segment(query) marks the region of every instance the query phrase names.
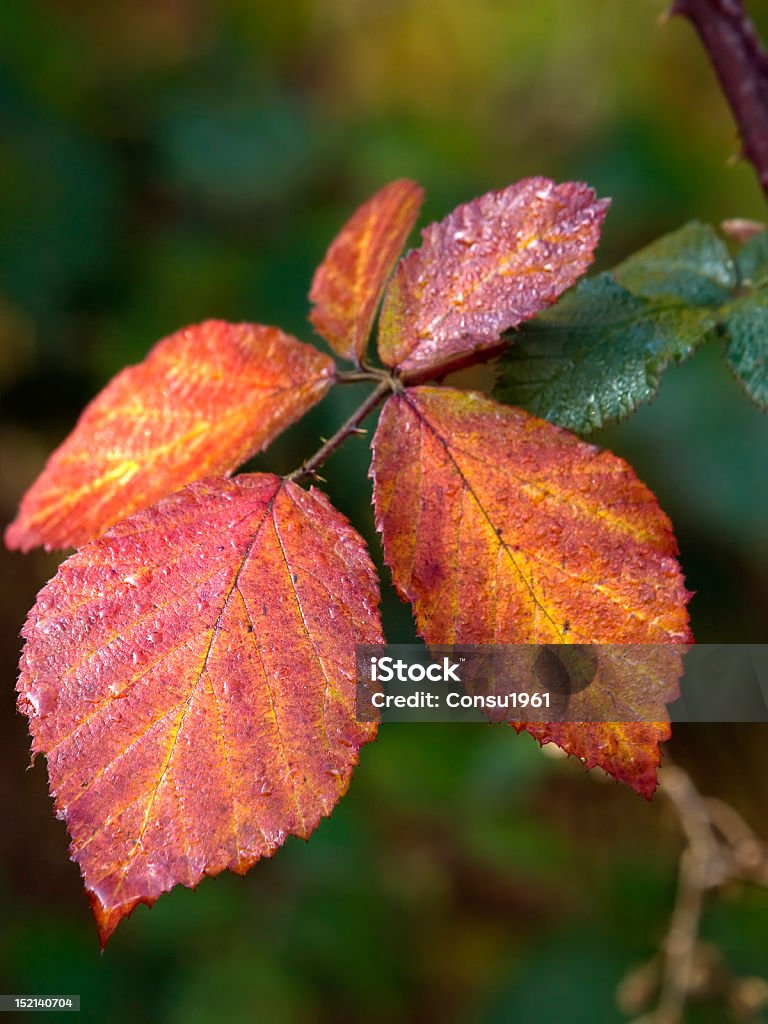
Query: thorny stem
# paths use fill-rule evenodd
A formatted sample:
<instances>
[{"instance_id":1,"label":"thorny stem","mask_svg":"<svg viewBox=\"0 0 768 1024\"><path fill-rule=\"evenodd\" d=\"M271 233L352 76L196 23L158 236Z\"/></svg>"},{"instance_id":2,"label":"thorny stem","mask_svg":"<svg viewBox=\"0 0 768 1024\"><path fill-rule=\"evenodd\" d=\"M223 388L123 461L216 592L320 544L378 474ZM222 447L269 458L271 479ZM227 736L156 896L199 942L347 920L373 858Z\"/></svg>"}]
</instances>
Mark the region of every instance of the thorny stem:
<instances>
[{"instance_id":1,"label":"thorny stem","mask_svg":"<svg viewBox=\"0 0 768 1024\"><path fill-rule=\"evenodd\" d=\"M387 374L386 376L377 374L373 379L379 379L380 383L366 398L354 412L322 446L314 455L285 478L294 482L309 476L315 475L316 471L326 460L343 442L346 438L356 431L360 424L381 402L388 393L398 390L400 386L396 379ZM359 379L372 380L371 375L367 375Z\"/></svg>"},{"instance_id":2,"label":"thorny stem","mask_svg":"<svg viewBox=\"0 0 768 1024\"><path fill-rule=\"evenodd\" d=\"M509 344L509 334L500 337L498 345L482 350L470 352L439 366L431 366L426 370L417 370L410 373L400 374L362 362L356 369L347 371L335 370L335 383L379 382L377 386L341 427L322 446L313 456L284 479L297 481L309 476L317 476L316 471L339 446L354 432L365 417L378 406L388 393L397 393L408 387L444 377L448 374L464 367L478 364L494 357Z\"/></svg>"},{"instance_id":3,"label":"thorny stem","mask_svg":"<svg viewBox=\"0 0 768 1024\"><path fill-rule=\"evenodd\" d=\"M768 55L762 47L754 26L739 0L675 0L670 13L685 16L693 23L718 77L722 89L732 109L741 137L744 156L751 161L756 170L764 193L768 198Z\"/></svg>"}]
</instances>

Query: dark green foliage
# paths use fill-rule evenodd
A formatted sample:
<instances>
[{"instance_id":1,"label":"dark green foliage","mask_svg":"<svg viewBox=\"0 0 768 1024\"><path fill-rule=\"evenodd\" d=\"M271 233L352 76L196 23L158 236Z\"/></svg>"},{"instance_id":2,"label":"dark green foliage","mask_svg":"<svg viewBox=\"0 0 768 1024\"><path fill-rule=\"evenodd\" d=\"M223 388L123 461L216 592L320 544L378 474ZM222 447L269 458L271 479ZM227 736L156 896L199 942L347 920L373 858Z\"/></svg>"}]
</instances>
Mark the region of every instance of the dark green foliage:
<instances>
[{"instance_id":1,"label":"dark green foliage","mask_svg":"<svg viewBox=\"0 0 768 1024\"><path fill-rule=\"evenodd\" d=\"M768 409L768 290L745 296L726 306L722 312L722 324L726 340L726 358L730 368L749 397L760 407Z\"/></svg>"},{"instance_id":2,"label":"dark green foliage","mask_svg":"<svg viewBox=\"0 0 768 1024\"><path fill-rule=\"evenodd\" d=\"M765 362L768 357L768 232L764 231L750 238L736 257L736 265L739 276L738 298L723 310L723 322L726 338L726 358L730 368L749 397L763 409L768 408L768 369Z\"/></svg>"},{"instance_id":3,"label":"dark green foliage","mask_svg":"<svg viewBox=\"0 0 768 1024\"><path fill-rule=\"evenodd\" d=\"M717 321L709 310L689 308L671 299L645 299L633 295L616 283L610 273L583 282L554 306L522 329L504 359L496 395L507 403L522 405L535 414L577 432L586 433L608 421L623 419L643 401L650 401L658 389L660 375L671 360L678 362L687 357Z\"/></svg>"},{"instance_id":4,"label":"dark green foliage","mask_svg":"<svg viewBox=\"0 0 768 1024\"><path fill-rule=\"evenodd\" d=\"M735 262L741 286L754 290L758 290L768 286L768 231L761 231L746 242L736 257Z\"/></svg>"},{"instance_id":5,"label":"dark green foliage","mask_svg":"<svg viewBox=\"0 0 768 1024\"><path fill-rule=\"evenodd\" d=\"M711 226L694 221L679 229L656 240L621 263L612 271L616 280L635 295L649 297L668 296L690 305L701 306L717 305L728 300L737 282L736 268L725 243Z\"/></svg>"},{"instance_id":6,"label":"dark green foliage","mask_svg":"<svg viewBox=\"0 0 768 1024\"><path fill-rule=\"evenodd\" d=\"M522 326L500 361L496 396L581 434L625 417L656 394L664 368L687 358L706 337L721 336L728 365L747 395L762 408L768 407L768 233L756 234L733 259L724 240L709 226L693 222L647 246L610 271L581 282L554 307Z\"/></svg>"}]
</instances>

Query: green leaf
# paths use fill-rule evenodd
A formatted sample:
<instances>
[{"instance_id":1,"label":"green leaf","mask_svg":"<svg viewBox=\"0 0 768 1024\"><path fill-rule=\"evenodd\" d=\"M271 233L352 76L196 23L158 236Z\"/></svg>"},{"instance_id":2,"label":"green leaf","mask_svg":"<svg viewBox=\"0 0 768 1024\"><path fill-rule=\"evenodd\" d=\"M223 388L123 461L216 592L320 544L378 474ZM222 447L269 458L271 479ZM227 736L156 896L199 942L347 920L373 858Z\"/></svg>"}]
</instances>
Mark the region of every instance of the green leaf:
<instances>
[{"instance_id":1,"label":"green leaf","mask_svg":"<svg viewBox=\"0 0 768 1024\"><path fill-rule=\"evenodd\" d=\"M707 309L692 308L668 298L647 299L633 295L615 282L609 272L583 281L554 306L523 326L500 361L496 397L507 403L521 406L549 421L580 433L586 433L608 421L624 418L642 402L650 401L658 390L660 374L670 361L681 362L716 324L715 314Z\"/></svg>"},{"instance_id":2,"label":"green leaf","mask_svg":"<svg viewBox=\"0 0 768 1024\"><path fill-rule=\"evenodd\" d=\"M768 231L754 235L732 259L726 244L711 226L692 222L634 254L610 272L582 282L553 308L546 310L509 338L513 343L501 360L495 395L503 402L518 405L563 427L582 433L629 415L640 403L650 401L658 390L660 375L670 362L680 363L708 336L717 332L724 341L726 361L749 398L762 408L768 408L768 373L765 366L768 347Z\"/></svg>"},{"instance_id":3,"label":"green leaf","mask_svg":"<svg viewBox=\"0 0 768 1024\"><path fill-rule=\"evenodd\" d=\"M749 397L761 408L768 409L768 289L738 299L721 310L721 321L726 341L726 360L737 380ZM763 239L765 235L755 237Z\"/></svg>"},{"instance_id":4,"label":"green leaf","mask_svg":"<svg viewBox=\"0 0 768 1024\"><path fill-rule=\"evenodd\" d=\"M747 242L736 256L736 265L741 286L753 290L768 287L768 231L762 231Z\"/></svg>"},{"instance_id":5,"label":"green leaf","mask_svg":"<svg viewBox=\"0 0 768 1024\"><path fill-rule=\"evenodd\" d=\"M718 305L729 300L737 283L737 270L725 243L710 226L695 221L674 232L664 236L634 254L613 270L617 282L637 296L650 297L672 296L693 306L707 306Z\"/></svg>"}]
</instances>

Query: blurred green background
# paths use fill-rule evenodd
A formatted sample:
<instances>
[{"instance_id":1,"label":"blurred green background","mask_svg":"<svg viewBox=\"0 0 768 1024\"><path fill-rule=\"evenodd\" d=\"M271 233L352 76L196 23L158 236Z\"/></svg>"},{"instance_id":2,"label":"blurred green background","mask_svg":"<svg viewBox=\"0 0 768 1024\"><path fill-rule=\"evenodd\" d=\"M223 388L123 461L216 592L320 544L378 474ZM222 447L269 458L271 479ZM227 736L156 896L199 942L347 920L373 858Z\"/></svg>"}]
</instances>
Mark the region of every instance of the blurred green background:
<instances>
[{"instance_id":1,"label":"blurred green background","mask_svg":"<svg viewBox=\"0 0 768 1024\"><path fill-rule=\"evenodd\" d=\"M640 0L440 0L301 0L280 4L235 0L4 0L0 14L0 379L2 402L0 513L5 520L88 399L124 364L141 360L152 343L181 326L209 317L274 323L310 341L306 296L314 267L354 205L393 177L413 176L427 188L426 223L475 195L532 174L585 180L614 200L596 265L607 268L643 243L693 218L766 217L752 168L738 160L735 127L689 24L677 19L661 24L662 3ZM151 912L141 907L100 956L76 867L68 861L65 828L52 817L42 762L28 772L28 739L12 700L19 629L40 585L56 570L56 556L2 551L0 728L0 993L80 992L86 1021L319 1021L611 1022L623 1020L614 992L623 974L657 950L670 914L680 842L674 818L661 800L649 803L502 727L389 726L363 754L348 796L307 845L295 840L243 880L228 876L164 897ZM698 641L767 642L766 419L744 399L711 346L667 374L656 403L595 439L630 459L675 522ZM764 729L682 727L671 746L704 791L720 793L763 828L768 796ZM704 930L737 976L768 972L768 897L764 891L733 891L706 911ZM366 443L356 437L327 465L328 492L381 555L371 522ZM365 393L349 388L331 396L253 465L284 471L294 468ZM383 613L390 640L409 640L412 617L385 585ZM731 1019L723 1001L691 1008L691 1022ZM767 37L768 10L757 2L748 7ZM487 387L485 369L463 382Z\"/></svg>"}]
</instances>

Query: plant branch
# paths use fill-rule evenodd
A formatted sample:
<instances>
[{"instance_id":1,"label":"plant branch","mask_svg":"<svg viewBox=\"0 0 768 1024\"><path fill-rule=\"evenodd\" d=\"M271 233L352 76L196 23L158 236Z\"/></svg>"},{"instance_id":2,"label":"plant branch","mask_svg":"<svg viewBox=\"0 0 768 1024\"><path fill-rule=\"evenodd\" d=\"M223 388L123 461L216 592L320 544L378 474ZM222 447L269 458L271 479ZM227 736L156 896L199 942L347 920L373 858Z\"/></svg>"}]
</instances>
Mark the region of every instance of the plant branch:
<instances>
[{"instance_id":1,"label":"plant branch","mask_svg":"<svg viewBox=\"0 0 768 1024\"><path fill-rule=\"evenodd\" d=\"M650 962L631 972L620 985L619 998L628 1014L649 1002L654 992L658 994L655 1008L636 1020L632 1024L681 1024L690 996L726 996L733 1005L742 1005L745 998L754 1000L753 1010L765 1007L768 990L762 978L730 978L718 951L701 940L700 928L706 893L738 880L763 885L768 882L768 846L755 835L746 823L731 806L702 796L687 773L676 765L668 764L659 772L660 790L675 810L686 844L681 856L675 904L661 950Z\"/></svg>"},{"instance_id":2,"label":"plant branch","mask_svg":"<svg viewBox=\"0 0 768 1024\"><path fill-rule=\"evenodd\" d=\"M730 865L726 850L718 841L713 831L706 804L686 772L673 765L669 765L661 771L661 790L674 806L688 844L681 857L677 895L663 950L665 960L660 995L654 1018L658 1024L677 1024L682 1018L688 997L694 987L693 982L699 948L699 931L705 891L725 881L729 876Z\"/></svg>"},{"instance_id":3,"label":"plant branch","mask_svg":"<svg viewBox=\"0 0 768 1024\"><path fill-rule=\"evenodd\" d=\"M352 433L356 432L360 424L381 402L387 394L395 390L397 386L394 378L381 379L377 388L372 391L355 411L312 457L287 476L286 480L297 481L309 476L315 475L316 471L326 460ZM372 379L368 376L362 379Z\"/></svg>"},{"instance_id":4,"label":"plant branch","mask_svg":"<svg viewBox=\"0 0 768 1024\"><path fill-rule=\"evenodd\" d=\"M372 367L361 365L360 369L348 371L337 370L335 378L336 383L356 383L370 381L389 381L390 375L386 370L382 370Z\"/></svg>"},{"instance_id":5,"label":"plant branch","mask_svg":"<svg viewBox=\"0 0 768 1024\"><path fill-rule=\"evenodd\" d=\"M720 84L733 112L741 137L743 155L750 160L757 172L763 191L768 199L768 55L762 47L754 25L744 10L740 0L675 0L670 14L685 16L693 23L718 77Z\"/></svg>"},{"instance_id":6,"label":"plant branch","mask_svg":"<svg viewBox=\"0 0 768 1024\"><path fill-rule=\"evenodd\" d=\"M463 369L476 366L490 361L499 356L513 342L516 331L513 329L503 333L495 344L483 348L477 349L451 356L442 363L430 365L427 369L419 369L403 373L398 377L403 385L409 387L427 383L433 381L441 381L448 375Z\"/></svg>"}]
</instances>

